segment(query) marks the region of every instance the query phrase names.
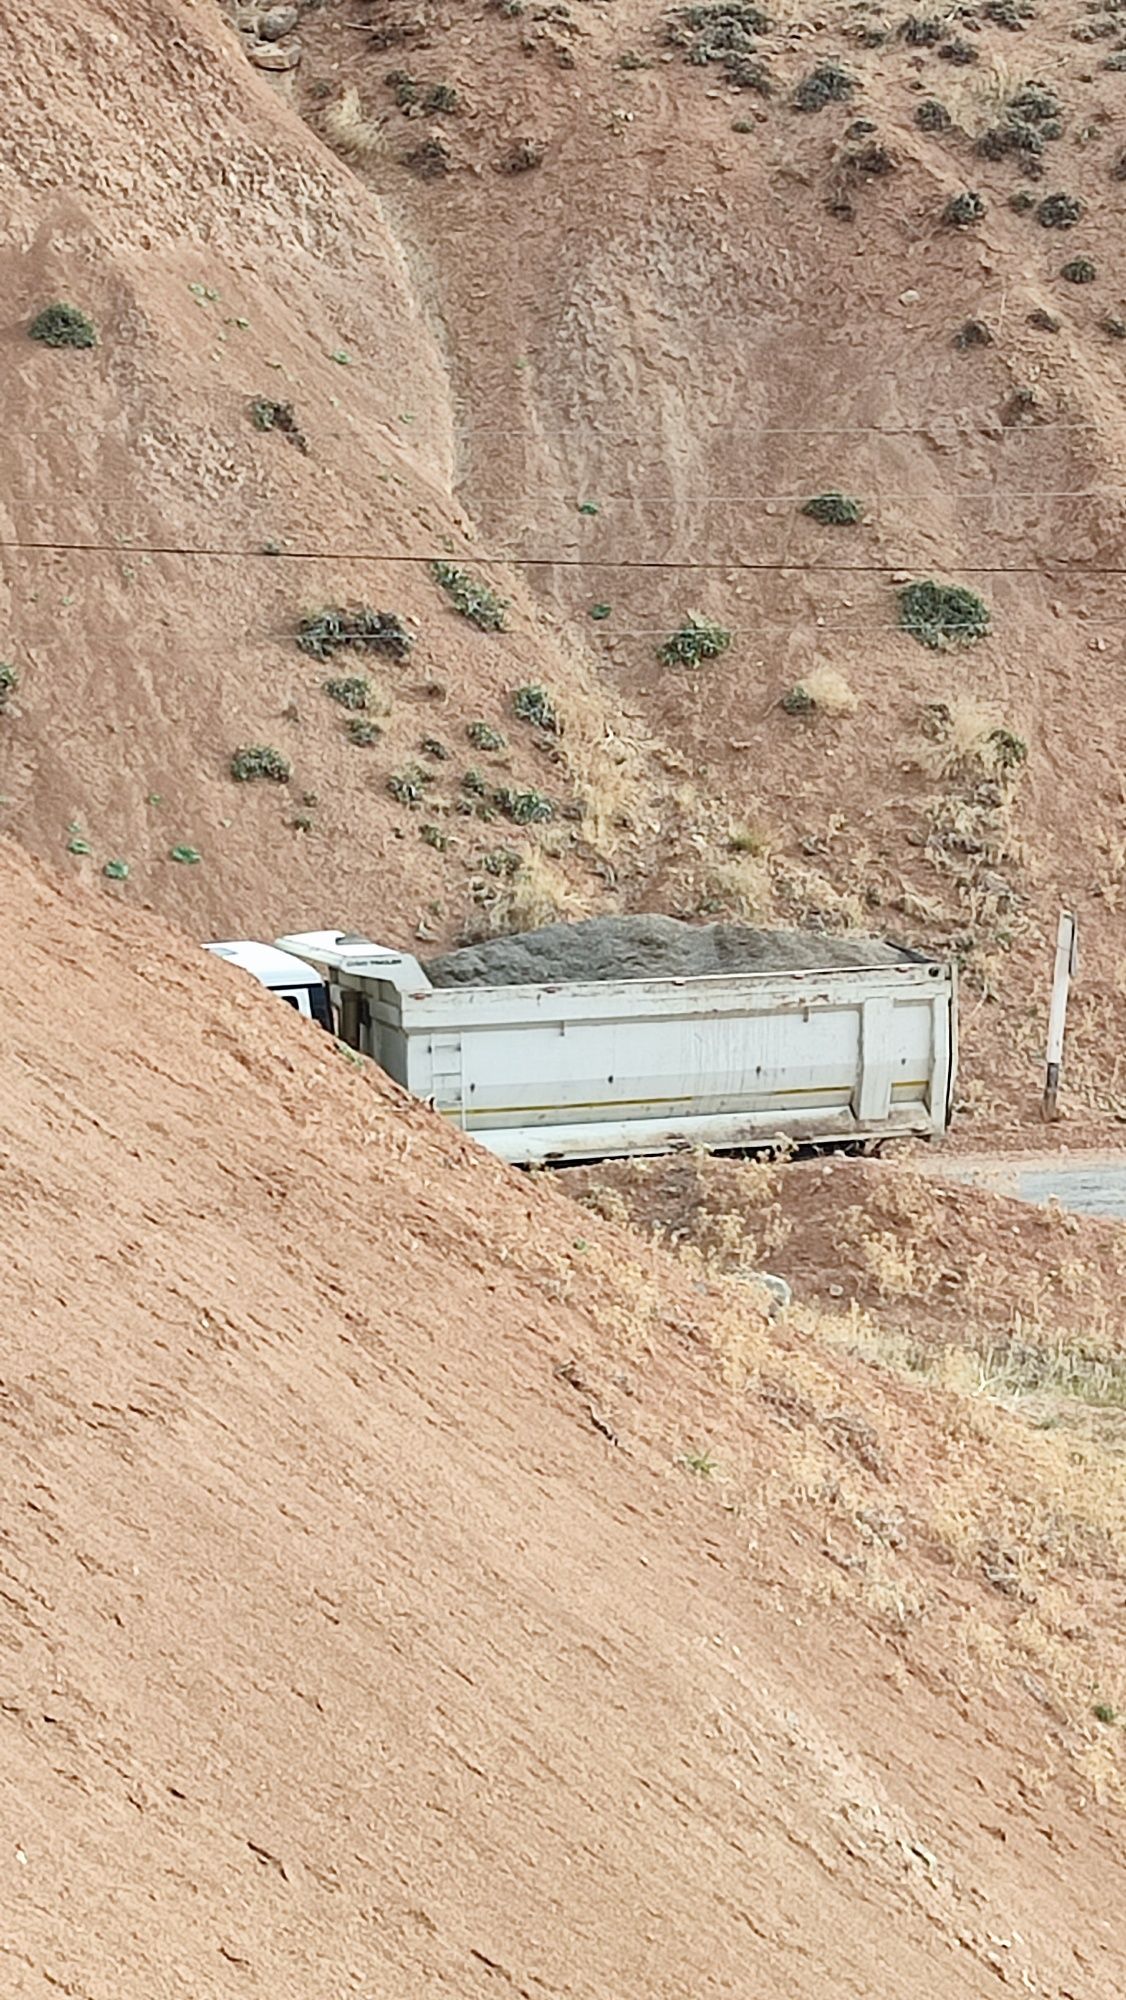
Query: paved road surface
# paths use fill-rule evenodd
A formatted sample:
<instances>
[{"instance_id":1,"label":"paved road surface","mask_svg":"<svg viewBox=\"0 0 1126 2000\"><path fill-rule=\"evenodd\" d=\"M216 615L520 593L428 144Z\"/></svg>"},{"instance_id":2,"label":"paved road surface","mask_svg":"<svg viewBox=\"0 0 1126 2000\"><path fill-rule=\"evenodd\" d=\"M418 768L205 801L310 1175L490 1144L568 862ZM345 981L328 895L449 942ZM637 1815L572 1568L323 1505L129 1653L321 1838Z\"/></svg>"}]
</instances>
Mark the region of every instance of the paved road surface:
<instances>
[{"instance_id":1,"label":"paved road surface","mask_svg":"<svg viewBox=\"0 0 1126 2000\"><path fill-rule=\"evenodd\" d=\"M1040 1155L1017 1158L1002 1156L970 1156L935 1161L934 1170L944 1178L963 1180L1037 1204L1053 1199L1072 1210L1126 1220L1126 1155Z\"/></svg>"}]
</instances>

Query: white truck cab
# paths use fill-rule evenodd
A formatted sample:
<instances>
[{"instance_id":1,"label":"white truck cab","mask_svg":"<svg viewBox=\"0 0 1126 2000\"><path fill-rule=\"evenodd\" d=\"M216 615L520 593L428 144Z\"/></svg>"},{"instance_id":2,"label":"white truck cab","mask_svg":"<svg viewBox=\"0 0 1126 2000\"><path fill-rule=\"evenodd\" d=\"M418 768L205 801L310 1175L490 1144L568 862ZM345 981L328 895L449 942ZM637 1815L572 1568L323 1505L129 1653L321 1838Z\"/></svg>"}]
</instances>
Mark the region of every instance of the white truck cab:
<instances>
[{"instance_id":1,"label":"white truck cab","mask_svg":"<svg viewBox=\"0 0 1126 2000\"><path fill-rule=\"evenodd\" d=\"M212 954L238 966L305 1017L313 1020L332 1033L334 1026L328 988L318 970L301 958L267 944L245 940L209 942L204 948Z\"/></svg>"}]
</instances>

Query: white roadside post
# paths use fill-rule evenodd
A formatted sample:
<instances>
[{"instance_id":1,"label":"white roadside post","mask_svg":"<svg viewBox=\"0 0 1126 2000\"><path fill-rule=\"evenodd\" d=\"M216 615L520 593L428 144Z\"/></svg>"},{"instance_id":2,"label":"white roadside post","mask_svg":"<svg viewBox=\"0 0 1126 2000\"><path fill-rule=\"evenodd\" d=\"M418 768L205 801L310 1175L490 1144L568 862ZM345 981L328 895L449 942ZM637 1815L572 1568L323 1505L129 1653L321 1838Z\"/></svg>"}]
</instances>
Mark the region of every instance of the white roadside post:
<instances>
[{"instance_id":1,"label":"white roadside post","mask_svg":"<svg viewBox=\"0 0 1126 2000\"><path fill-rule=\"evenodd\" d=\"M1047 1122L1058 1118L1058 1092L1062 1064L1066 1015L1070 981L1077 971L1077 923L1073 914L1063 911L1059 917L1048 1031L1046 1076L1040 1116Z\"/></svg>"}]
</instances>

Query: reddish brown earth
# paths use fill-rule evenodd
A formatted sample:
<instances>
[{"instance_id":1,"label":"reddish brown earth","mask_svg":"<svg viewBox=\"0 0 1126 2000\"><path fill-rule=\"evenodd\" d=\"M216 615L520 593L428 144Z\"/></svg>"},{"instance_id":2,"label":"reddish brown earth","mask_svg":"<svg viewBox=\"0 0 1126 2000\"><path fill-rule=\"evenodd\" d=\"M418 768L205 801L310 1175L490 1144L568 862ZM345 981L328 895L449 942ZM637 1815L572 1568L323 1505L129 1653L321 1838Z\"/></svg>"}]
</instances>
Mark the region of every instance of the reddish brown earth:
<instances>
[{"instance_id":1,"label":"reddish brown earth","mask_svg":"<svg viewBox=\"0 0 1126 2000\"><path fill-rule=\"evenodd\" d=\"M0 1851L6 1871L3 1990L24 2000L339 1994L794 1995L992 1995L998 1988L1111 2000L1122 1984L1121 1830L1113 1727L1091 1720L1091 1686L1109 1703L1123 1677L1117 1528L1093 1464L1079 1494L1053 1490L1056 1441L873 1363L807 1325L765 1321L753 1294L579 1211L551 1182L502 1169L231 971L192 952L164 926L45 876L5 846L2 934L3 1494ZM1000 1589L972 1546L1005 1519L1018 1581ZM936 1493L970 1510L961 1550L937 1539Z\"/></svg>"},{"instance_id":2,"label":"reddish brown earth","mask_svg":"<svg viewBox=\"0 0 1126 2000\"><path fill-rule=\"evenodd\" d=\"M0 355L9 423L1 516L0 654L21 676L0 725L0 823L36 850L95 880L107 859L130 864L117 899L155 904L199 933L259 933L336 921L409 942L581 907L624 905L880 928L964 957L964 1107L993 1138L1035 1119L1051 935L1061 898L1080 909L1085 957L1072 1012L1069 1107L1093 1136L1123 1105L1122 978L1115 914L1122 892L1121 345L1104 326L1122 313L1119 72L1104 70L1115 22L1047 4L1015 31L985 17L962 24L979 61L959 68L901 37L864 47L852 12L788 19L761 37L774 94L738 92L667 44L654 0L579 0L566 12L345 1L304 12L301 67L278 80L256 72L209 0L15 2L6 12L5 299ZM293 634L304 610L358 599L398 612L417 634L410 660L373 669L380 737L359 750ZM1027 743L1028 761L999 807L973 763L937 777L921 704L976 705ZM975 585L992 607L993 637L961 652L932 654L895 629L895 580L915 573ZM1038 178L973 150L1022 81L1038 77L1059 90L1063 122ZM506 634L481 633L449 610L425 565L434 554L460 559L512 600ZM694 606L733 630L731 651L696 674L658 667L659 641ZM25 337L33 311L57 295L86 307L101 331L93 353L50 351ZM556 811L543 828L479 818L461 777L480 764L488 788L541 789ZM791 717L778 698L817 665L846 675L855 713ZM830 56L857 80L851 101L802 115L790 103L799 78ZM395 106L391 70L457 90L457 110L409 119ZM820 529L797 511L805 495L833 485L857 493L865 525ZM292 760L288 785L234 785L231 753L264 742ZM1017 188L1078 196L1080 225L1060 232L1007 205ZM514 721L512 689L547 684L564 723L559 740ZM291 400L310 449L252 427L251 399ZM982 190L986 219L966 231L941 224L943 203L967 185ZM448 147L451 172L425 181L403 160L431 136ZM386 787L420 759L431 780L413 809ZM951 129L922 133L913 114L928 93L947 104ZM847 162L860 143L884 147L893 171L859 175ZM479 757L465 734L480 719L506 734L508 748ZM969 317L983 320L993 344L957 351L953 338ZM525 136L544 152L529 172L498 170ZM1093 254L1094 284L1063 283L1063 262Z\"/></svg>"}]
</instances>

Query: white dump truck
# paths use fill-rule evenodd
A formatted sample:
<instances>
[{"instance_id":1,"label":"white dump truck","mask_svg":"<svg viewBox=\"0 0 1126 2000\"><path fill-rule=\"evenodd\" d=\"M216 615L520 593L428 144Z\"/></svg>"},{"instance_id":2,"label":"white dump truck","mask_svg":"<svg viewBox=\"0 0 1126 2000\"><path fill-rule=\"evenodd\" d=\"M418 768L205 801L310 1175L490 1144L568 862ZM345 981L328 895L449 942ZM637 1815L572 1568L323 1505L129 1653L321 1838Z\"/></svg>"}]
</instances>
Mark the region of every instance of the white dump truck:
<instances>
[{"instance_id":1,"label":"white dump truck","mask_svg":"<svg viewBox=\"0 0 1126 2000\"><path fill-rule=\"evenodd\" d=\"M832 939L832 962L686 976L541 979L533 983L473 983L472 970L457 983L435 984L414 956L358 936L320 930L278 938L276 948L305 964L328 989L338 1034L456 1126L511 1163L554 1163L663 1152L687 1145L736 1150L788 1141L811 1144L943 1134L948 1123L956 1062L956 974L954 965L890 945L854 946ZM809 958L828 955L809 938Z\"/></svg>"}]
</instances>

